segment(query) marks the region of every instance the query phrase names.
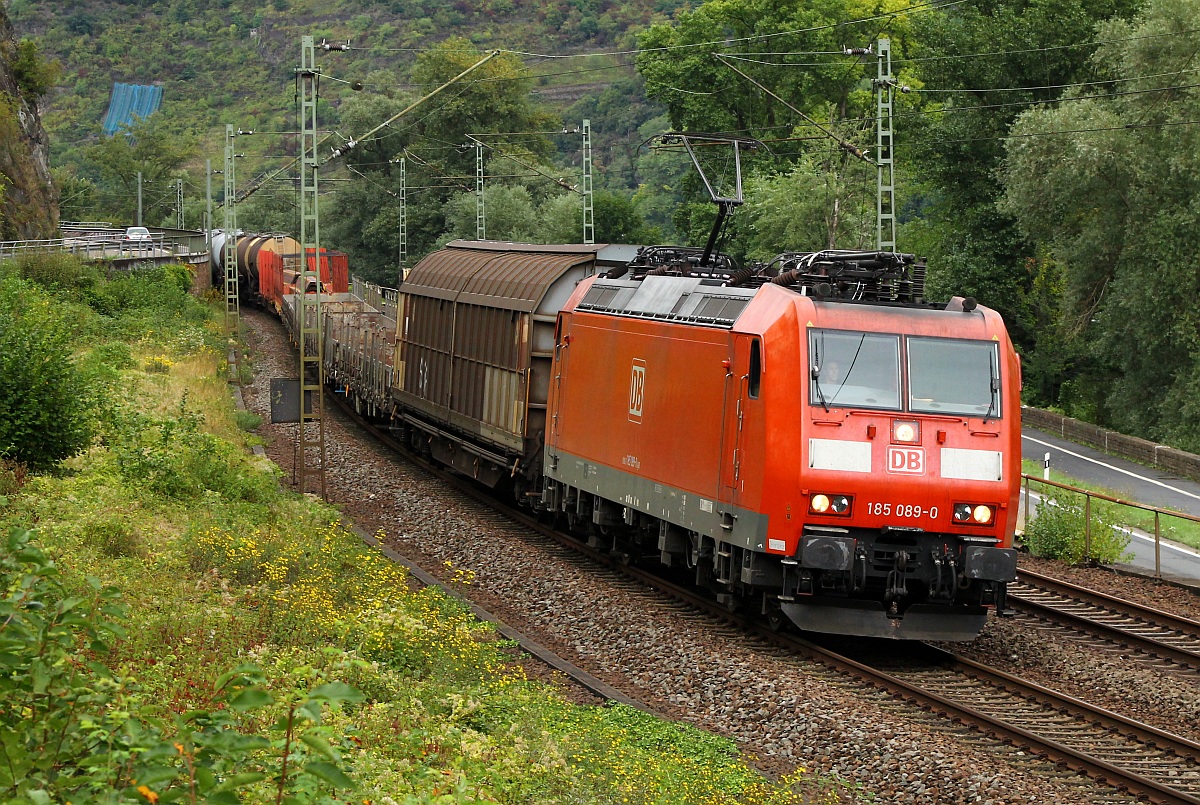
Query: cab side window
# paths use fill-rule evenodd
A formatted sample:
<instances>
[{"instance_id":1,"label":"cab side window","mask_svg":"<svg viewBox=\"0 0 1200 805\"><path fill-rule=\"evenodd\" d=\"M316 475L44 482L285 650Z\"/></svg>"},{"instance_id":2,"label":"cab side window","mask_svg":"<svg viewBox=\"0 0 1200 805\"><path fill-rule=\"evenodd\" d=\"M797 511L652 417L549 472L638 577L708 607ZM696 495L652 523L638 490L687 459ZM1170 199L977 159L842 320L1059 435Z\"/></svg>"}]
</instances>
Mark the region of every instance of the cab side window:
<instances>
[{"instance_id":1,"label":"cab side window","mask_svg":"<svg viewBox=\"0 0 1200 805\"><path fill-rule=\"evenodd\" d=\"M760 393L762 366L760 341L756 339L751 342L749 373L748 374L748 396L753 399L758 399Z\"/></svg>"}]
</instances>

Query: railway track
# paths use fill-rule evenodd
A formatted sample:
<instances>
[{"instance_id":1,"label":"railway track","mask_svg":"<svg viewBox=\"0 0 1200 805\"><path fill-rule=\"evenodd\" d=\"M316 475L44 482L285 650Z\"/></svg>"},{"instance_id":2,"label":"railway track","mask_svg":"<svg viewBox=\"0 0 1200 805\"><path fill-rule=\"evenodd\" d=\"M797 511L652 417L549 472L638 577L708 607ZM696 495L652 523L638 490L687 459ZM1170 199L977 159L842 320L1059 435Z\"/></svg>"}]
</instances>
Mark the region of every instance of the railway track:
<instances>
[{"instance_id":1,"label":"railway track","mask_svg":"<svg viewBox=\"0 0 1200 805\"><path fill-rule=\"evenodd\" d=\"M1144 653L1166 662L1159 666L1166 670L1194 674L1200 671L1200 623L1189 619L1025 570L1019 570L1017 582L1009 585L1009 606L1021 612L1078 631L1104 643Z\"/></svg>"},{"instance_id":2,"label":"railway track","mask_svg":"<svg viewBox=\"0 0 1200 805\"><path fill-rule=\"evenodd\" d=\"M889 641L877 657L856 658L791 634L774 632L766 625L734 613L695 591L676 584L629 562L627 557L614 557L553 529L522 512L506 509L505 514L537 533L618 571L754 638L821 664L854 686L869 685L951 724L969 728L985 738L1003 741L1019 750L1094 780L1098 789L1093 801L1137 799L1163 805L1200 805L1200 744L1132 720L930 646L920 646L917 657ZM472 497L493 506L497 502L468 481L418 460L424 467ZM383 442L412 458L412 453L386 433L357 420ZM607 695L585 680L576 680L601 695ZM560 666L560 671L574 677L570 666Z\"/></svg>"},{"instance_id":3,"label":"railway track","mask_svg":"<svg viewBox=\"0 0 1200 805\"><path fill-rule=\"evenodd\" d=\"M776 634L752 621L723 613L719 607L691 590L680 588L648 572L630 568L646 583L718 616L729 618L748 631L950 720L1089 777L1116 790L1159 805L1200 805L1200 744L1144 724L932 646L920 644L918 653L898 651L894 642L868 651L873 655L860 659L792 635Z\"/></svg>"},{"instance_id":4,"label":"railway track","mask_svg":"<svg viewBox=\"0 0 1200 805\"><path fill-rule=\"evenodd\" d=\"M931 646L920 644L917 660L907 651L898 663L896 644L888 641L880 656L864 661L790 634L780 634L754 620L731 613L695 591L579 543L520 513L511 513L533 529L572 547L720 620L724 620L761 639L817 661L958 724L1085 775L1103 785L1159 805L1200 805L1200 744Z\"/></svg>"},{"instance_id":5,"label":"railway track","mask_svg":"<svg viewBox=\"0 0 1200 805\"><path fill-rule=\"evenodd\" d=\"M889 674L924 700L924 704L953 718L961 718L1019 748L1040 755L1154 803L1200 803L1200 744L1121 716L1060 693L933 647L926 647L929 656L921 663L910 658L868 662L873 671Z\"/></svg>"},{"instance_id":6,"label":"railway track","mask_svg":"<svg viewBox=\"0 0 1200 805\"><path fill-rule=\"evenodd\" d=\"M1200 748L1199 744L931 646L921 645L917 654L897 650L896 643L887 643L885 648L869 650L874 656L859 659L793 635L772 633L766 626L722 612L720 607L687 588L681 588L641 569L628 569L646 583L719 617L726 617L752 633L955 722L1087 776L1117 790L1159 805L1200 805Z\"/></svg>"}]
</instances>

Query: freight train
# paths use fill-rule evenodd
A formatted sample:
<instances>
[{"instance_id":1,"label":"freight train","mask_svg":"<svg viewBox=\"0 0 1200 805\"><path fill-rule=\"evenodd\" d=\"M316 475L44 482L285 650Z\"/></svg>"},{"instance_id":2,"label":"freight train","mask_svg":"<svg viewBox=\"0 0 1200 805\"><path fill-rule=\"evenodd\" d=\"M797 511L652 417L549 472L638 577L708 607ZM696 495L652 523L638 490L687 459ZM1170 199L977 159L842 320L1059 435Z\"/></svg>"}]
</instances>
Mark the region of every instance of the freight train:
<instances>
[{"instance_id":1,"label":"freight train","mask_svg":"<svg viewBox=\"0 0 1200 805\"><path fill-rule=\"evenodd\" d=\"M301 246L294 238L283 234L249 234L239 231L235 233L235 254L238 283L239 299L280 311L284 287L293 288L300 271ZM348 257L344 253L321 249L320 271L323 290L330 293L346 293L349 289ZM212 230L211 264L213 288L223 286L226 234L221 230ZM311 266L313 256L309 253L308 260Z\"/></svg>"},{"instance_id":2,"label":"freight train","mask_svg":"<svg viewBox=\"0 0 1200 805\"><path fill-rule=\"evenodd\" d=\"M1014 535L1020 480L1020 364L999 314L964 297L940 305L923 301L924 265L907 254L839 251L782 254L770 263L747 268L685 248L596 245L542 245L460 240L432 253L413 267L397 293L373 304L341 292L323 297L325 378L362 412L385 423L422 453L557 520L593 545L635 561L661 563L732 607L754 608L776 625L794 624L803 630L902 639L970 640L984 627L989 610L1004 610L1006 583L1015 579ZM281 308L294 334L298 295L285 287Z\"/></svg>"}]
</instances>

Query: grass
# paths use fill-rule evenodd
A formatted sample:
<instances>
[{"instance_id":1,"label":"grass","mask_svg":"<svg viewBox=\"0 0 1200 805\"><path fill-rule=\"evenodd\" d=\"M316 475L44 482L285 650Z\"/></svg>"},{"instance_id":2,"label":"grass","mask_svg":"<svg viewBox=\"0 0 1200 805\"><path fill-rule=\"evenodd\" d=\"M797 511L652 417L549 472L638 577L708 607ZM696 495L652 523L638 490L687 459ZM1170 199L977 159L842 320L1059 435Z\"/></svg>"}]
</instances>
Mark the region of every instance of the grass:
<instances>
[{"instance_id":1,"label":"grass","mask_svg":"<svg viewBox=\"0 0 1200 805\"><path fill-rule=\"evenodd\" d=\"M227 802L484 803L837 803L857 796L849 786L805 772L770 782L747 764L731 741L622 707L577 707L552 688L526 679L507 644L454 598L435 588L411 589L403 570L360 541L329 505L279 490L275 466L249 455L247 421L235 412L223 375L219 314L172 298L169 305L105 316L81 306L72 320L93 346L81 353L115 393L104 406L96 446L50 473L28 476L0 467L0 534L11 534L8 552L0 545L5 595L44 589L49 612L76 611L76 632L64 633L64 621L42 633L31 609L28 618L0 621L0 650L11 662L0 700L0 731L22 736L0 748L31 760L0 769L0 798L13 802ZM49 725L72 739L48 745ZM457 568L458 584L470 585L471 569ZM16 534L35 530L27 548ZM46 653L52 644L62 651L52 663Z\"/></svg>"},{"instance_id":2,"label":"grass","mask_svg":"<svg viewBox=\"0 0 1200 805\"><path fill-rule=\"evenodd\" d=\"M1093 498L1091 506L1114 525L1138 529L1152 535L1155 533L1155 514L1136 507ZM1160 514L1159 519L1160 537L1200 549L1200 523L1168 514ZM1084 482L1055 471L1050 475L1053 481L1115 498L1124 498L1120 493L1101 486ZM1040 461L1023 460L1022 471L1036 479L1030 482L1030 489L1036 491L1045 491L1052 494L1063 491L1037 482L1042 476L1044 468Z\"/></svg>"}]
</instances>

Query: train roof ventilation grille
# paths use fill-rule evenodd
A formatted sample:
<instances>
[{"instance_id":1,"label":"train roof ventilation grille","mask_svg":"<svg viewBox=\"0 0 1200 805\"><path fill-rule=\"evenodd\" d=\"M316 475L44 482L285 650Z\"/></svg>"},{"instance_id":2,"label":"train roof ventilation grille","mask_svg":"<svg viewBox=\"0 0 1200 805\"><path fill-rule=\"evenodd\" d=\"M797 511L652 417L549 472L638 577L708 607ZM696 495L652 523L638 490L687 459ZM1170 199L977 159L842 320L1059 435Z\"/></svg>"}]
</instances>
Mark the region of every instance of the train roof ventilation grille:
<instances>
[{"instance_id":1,"label":"train roof ventilation grille","mask_svg":"<svg viewBox=\"0 0 1200 805\"><path fill-rule=\"evenodd\" d=\"M705 297L694 313L694 317L699 320L726 324L731 326L741 313L750 300L746 298L736 298L711 296Z\"/></svg>"},{"instance_id":2,"label":"train roof ventilation grille","mask_svg":"<svg viewBox=\"0 0 1200 805\"><path fill-rule=\"evenodd\" d=\"M577 309L615 315L727 328L731 327L754 296L752 291L730 292L721 295L692 291L681 292L669 307L661 294L637 296L635 283L616 286L595 284L587 293Z\"/></svg>"},{"instance_id":3,"label":"train roof ventilation grille","mask_svg":"<svg viewBox=\"0 0 1200 805\"><path fill-rule=\"evenodd\" d=\"M609 310L612 302L618 294L621 289L613 287L608 287L593 285L579 305L579 308L597 310Z\"/></svg>"}]
</instances>

